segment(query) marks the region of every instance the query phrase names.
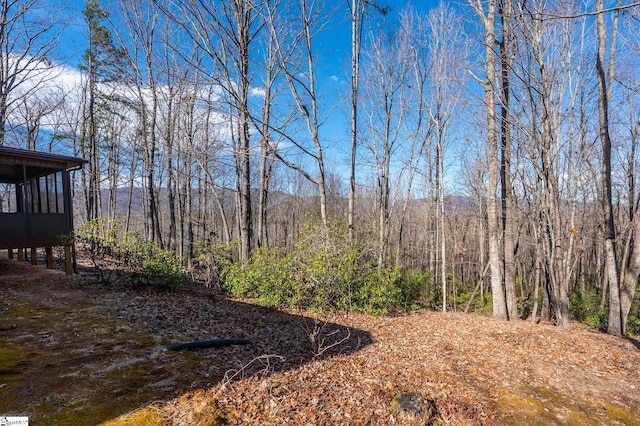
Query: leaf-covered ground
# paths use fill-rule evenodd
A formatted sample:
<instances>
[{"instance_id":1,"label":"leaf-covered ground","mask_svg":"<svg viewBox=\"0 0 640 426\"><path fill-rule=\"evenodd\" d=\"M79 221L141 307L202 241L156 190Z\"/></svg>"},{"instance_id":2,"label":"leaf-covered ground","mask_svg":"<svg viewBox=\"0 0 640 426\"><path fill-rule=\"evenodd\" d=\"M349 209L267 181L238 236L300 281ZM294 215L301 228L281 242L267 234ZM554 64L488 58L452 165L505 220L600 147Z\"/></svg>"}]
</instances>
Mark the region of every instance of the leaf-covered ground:
<instances>
[{"instance_id":1,"label":"leaf-covered ground","mask_svg":"<svg viewBox=\"0 0 640 426\"><path fill-rule=\"evenodd\" d=\"M507 323L480 316L428 312L404 316L379 318L357 315L335 320L371 333L373 342L355 353L316 360L292 370L265 376L258 375L204 391L195 392L160 407L173 424L192 424L194 419L207 418L199 413L225 413L231 424L425 424L431 421L446 424L573 424L577 425L640 424L640 352L637 341L621 339L588 331L576 326L570 330L524 322ZM395 396L405 392L419 392L426 399L435 402L438 412L429 416L396 410L392 403Z\"/></svg>"},{"instance_id":2,"label":"leaf-covered ground","mask_svg":"<svg viewBox=\"0 0 640 426\"><path fill-rule=\"evenodd\" d=\"M568 330L520 321L507 323L476 315L428 312L400 316L334 315L321 319L308 312L270 310L244 301L230 300L207 290L163 292L96 283L93 279L70 278L37 268L25 275L25 267L5 262L0 270L0 414L26 414L47 424L90 424L109 419L115 424L362 424L524 424L627 425L640 424L640 345L637 341L591 332L577 325ZM162 347L174 343L217 338L249 338L253 344L179 353L161 352ZM418 393L422 399L417 411L405 411L393 400L405 392Z\"/></svg>"}]
</instances>

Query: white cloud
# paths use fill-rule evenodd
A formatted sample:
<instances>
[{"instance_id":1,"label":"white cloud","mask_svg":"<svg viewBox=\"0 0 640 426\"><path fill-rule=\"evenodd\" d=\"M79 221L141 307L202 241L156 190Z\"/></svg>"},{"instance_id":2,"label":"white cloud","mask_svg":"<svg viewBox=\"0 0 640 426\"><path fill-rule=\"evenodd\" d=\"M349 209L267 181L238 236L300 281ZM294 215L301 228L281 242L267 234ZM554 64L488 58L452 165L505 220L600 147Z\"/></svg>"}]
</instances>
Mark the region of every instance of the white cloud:
<instances>
[{"instance_id":1,"label":"white cloud","mask_svg":"<svg viewBox=\"0 0 640 426\"><path fill-rule=\"evenodd\" d=\"M331 80L335 82L339 81L339 79L336 75L332 75L331 78Z\"/></svg>"},{"instance_id":2,"label":"white cloud","mask_svg":"<svg viewBox=\"0 0 640 426\"><path fill-rule=\"evenodd\" d=\"M78 123L81 119L82 102L84 102L86 83L86 74L80 70L65 65L53 64L45 60L37 60L24 63L20 83L10 95L10 100L16 100L15 107L10 110L8 119L14 128L19 129L25 124L25 114L30 112L43 114L40 118L40 128L45 131L70 133L79 131ZM196 120L201 123L208 118L210 126L218 132L217 137L224 140L229 137L228 132L229 116L214 107L214 111L206 114L206 104L220 102L222 90L219 86L202 87L182 97L192 99L189 95L196 97ZM145 87L139 94L127 85L119 83L101 84L101 90L110 95L140 101L151 105L153 97L149 89ZM123 107L120 111L122 122L121 136L135 138L139 118L133 110ZM162 129L168 108L165 102L170 96L168 87L157 86L160 115L156 124ZM251 91L252 96L264 96L264 89L256 88Z\"/></svg>"},{"instance_id":3,"label":"white cloud","mask_svg":"<svg viewBox=\"0 0 640 426\"><path fill-rule=\"evenodd\" d=\"M251 88L250 91L250 96L252 96L264 98L266 94L265 89L263 88L259 88L255 87L257 88Z\"/></svg>"}]
</instances>

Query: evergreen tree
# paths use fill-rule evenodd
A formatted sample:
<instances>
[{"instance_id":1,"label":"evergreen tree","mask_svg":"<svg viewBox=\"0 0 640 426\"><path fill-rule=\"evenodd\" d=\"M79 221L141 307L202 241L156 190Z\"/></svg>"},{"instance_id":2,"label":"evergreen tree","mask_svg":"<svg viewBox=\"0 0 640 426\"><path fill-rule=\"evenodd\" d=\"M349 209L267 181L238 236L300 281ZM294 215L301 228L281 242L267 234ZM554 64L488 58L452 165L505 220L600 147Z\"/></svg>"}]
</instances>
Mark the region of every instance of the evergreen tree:
<instances>
[{"instance_id":1,"label":"evergreen tree","mask_svg":"<svg viewBox=\"0 0 640 426\"><path fill-rule=\"evenodd\" d=\"M125 73L126 65L126 51L115 46L111 32L104 24L109 18L108 12L102 8L98 0L88 0L83 12L88 28L88 41L89 45L83 56L84 62L79 68L87 73L86 100L84 110L84 122L81 149L82 155L89 160L89 167L88 178L83 175L85 194L87 219L92 220L101 217L100 184L100 163L99 124L101 120L101 114L111 112L110 102L113 98L101 90L103 85L121 80Z\"/></svg>"}]
</instances>

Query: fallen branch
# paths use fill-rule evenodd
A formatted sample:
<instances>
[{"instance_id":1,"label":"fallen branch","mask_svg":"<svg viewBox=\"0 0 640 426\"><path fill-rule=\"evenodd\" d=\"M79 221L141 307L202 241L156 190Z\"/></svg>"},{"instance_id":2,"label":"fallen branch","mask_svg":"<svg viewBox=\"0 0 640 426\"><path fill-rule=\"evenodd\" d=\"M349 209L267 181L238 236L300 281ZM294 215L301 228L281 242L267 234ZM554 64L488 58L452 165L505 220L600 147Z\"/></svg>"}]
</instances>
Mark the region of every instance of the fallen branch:
<instances>
[{"instance_id":1,"label":"fallen branch","mask_svg":"<svg viewBox=\"0 0 640 426\"><path fill-rule=\"evenodd\" d=\"M249 367L258 361L261 362L264 367L260 372L266 376L275 371L271 361L273 359L283 362L286 360L284 356L273 354L265 354L256 357L244 365L239 370L231 369L226 372L220 384L220 389L224 389L237 377L242 377Z\"/></svg>"},{"instance_id":2,"label":"fallen branch","mask_svg":"<svg viewBox=\"0 0 640 426\"><path fill-rule=\"evenodd\" d=\"M243 345L252 343L247 339L213 339L215 340L200 341L178 344L167 347L162 350L167 351L177 351L198 349L202 349L216 347L221 347L233 345Z\"/></svg>"}]
</instances>

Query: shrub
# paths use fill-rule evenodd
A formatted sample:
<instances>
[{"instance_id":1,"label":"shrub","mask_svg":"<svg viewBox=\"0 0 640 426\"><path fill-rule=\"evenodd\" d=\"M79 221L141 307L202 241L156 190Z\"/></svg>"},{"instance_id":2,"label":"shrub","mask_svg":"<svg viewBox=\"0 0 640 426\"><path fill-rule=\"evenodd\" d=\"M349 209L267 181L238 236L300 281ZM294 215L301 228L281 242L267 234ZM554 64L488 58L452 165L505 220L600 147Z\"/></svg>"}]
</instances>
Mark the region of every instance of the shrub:
<instances>
[{"instance_id":1,"label":"shrub","mask_svg":"<svg viewBox=\"0 0 640 426\"><path fill-rule=\"evenodd\" d=\"M589 289L581 293L577 291L572 292L569 296L569 305L571 318L586 325L593 330L607 331L608 320L606 312L602 312L600 309L601 296L597 290Z\"/></svg>"},{"instance_id":2,"label":"shrub","mask_svg":"<svg viewBox=\"0 0 640 426\"><path fill-rule=\"evenodd\" d=\"M638 285L636 289L635 298L634 296L627 321L627 332L629 335L636 336L640 335L640 299L638 296L640 293L640 285Z\"/></svg>"},{"instance_id":3,"label":"shrub","mask_svg":"<svg viewBox=\"0 0 640 426\"><path fill-rule=\"evenodd\" d=\"M448 296L450 301L449 304L452 304L457 307L456 310L464 310L469 302L470 298L471 298L472 292L461 292L455 295ZM477 294L476 294L472 303L473 307L472 311L476 310L480 304L481 301L476 300Z\"/></svg>"},{"instance_id":4,"label":"shrub","mask_svg":"<svg viewBox=\"0 0 640 426\"><path fill-rule=\"evenodd\" d=\"M639 336L640 334L640 318L639 318L637 313L633 314L635 315L629 315L627 323L627 334L631 336Z\"/></svg>"},{"instance_id":5,"label":"shrub","mask_svg":"<svg viewBox=\"0 0 640 426\"><path fill-rule=\"evenodd\" d=\"M360 303L358 307L368 313L377 314L384 314L405 308L405 301L403 297L402 284L402 269L398 266L393 266L373 270L367 276L360 289L359 295Z\"/></svg>"},{"instance_id":6,"label":"shrub","mask_svg":"<svg viewBox=\"0 0 640 426\"><path fill-rule=\"evenodd\" d=\"M572 292L569 296L569 308L571 317L577 321L585 322L588 317L596 316L601 314L600 309L600 295L594 290L585 290L582 294L578 291Z\"/></svg>"},{"instance_id":7,"label":"shrub","mask_svg":"<svg viewBox=\"0 0 640 426\"><path fill-rule=\"evenodd\" d=\"M237 297L255 298L262 304L275 307L288 306L293 307L298 303L300 289L295 277L290 256L286 255L282 250L263 247L253 250L251 261L245 264L239 262L231 264L225 269L224 289Z\"/></svg>"},{"instance_id":8,"label":"shrub","mask_svg":"<svg viewBox=\"0 0 640 426\"><path fill-rule=\"evenodd\" d=\"M135 231L128 231L125 235L124 239L121 244L118 251L117 256L124 264L126 266L137 271L141 270L144 266L144 261L148 254L152 252L154 247L153 243L147 241L143 239L139 232Z\"/></svg>"},{"instance_id":9,"label":"shrub","mask_svg":"<svg viewBox=\"0 0 640 426\"><path fill-rule=\"evenodd\" d=\"M96 267L98 259L105 256L111 256L117 250L119 229L122 225L121 221L114 220L94 219L86 223L74 234L73 238L74 242L79 243L82 248L87 252Z\"/></svg>"},{"instance_id":10,"label":"shrub","mask_svg":"<svg viewBox=\"0 0 640 426\"><path fill-rule=\"evenodd\" d=\"M143 267L140 273L145 279L146 283L151 284L153 287L171 289L181 287L192 283L191 277L182 267L180 259L175 252L160 249L154 247L142 260Z\"/></svg>"},{"instance_id":11,"label":"shrub","mask_svg":"<svg viewBox=\"0 0 640 426\"><path fill-rule=\"evenodd\" d=\"M301 288L301 305L320 311L331 309L345 310L353 307L354 299L354 292L357 288L363 272L358 256L357 250L350 248L343 247L331 249L327 247L306 247L300 244L292 256L296 263L296 268Z\"/></svg>"},{"instance_id":12,"label":"shrub","mask_svg":"<svg viewBox=\"0 0 640 426\"><path fill-rule=\"evenodd\" d=\"M287 253L280 249L259 248L253 251L251 260L246 263L230 263L225 267L223 288L237 297L253 298L265 305L276 307L282 306L308 308L321 312L331 310L355 310L379 314L414 306L414 302L424 295L424 276L414 272L406 275L400 266L378 268L371 262L365 250L349 243L334 229L325 230L310 226L301 232L301 236L292 253Z\"/></svg>"},{"instance_id":13,"label":"shrub","mask_svg":"<svg viewBox=\"0 0 640 426\"><path fill-rule=\"evenodd\" d=\"M233 261L232 253L238 242L231 244L214 244L209 240L202 240L195 243L194 270L194 274L204 282L206 287L216 286L221 287L224 277L224 273L228 271Z\"/></svg>"},{"instance_id":14,"label":"shrub","mask_svg":"<svg viewBox=\"0 0 640 426\"><path fill-rule=\"evenodd\" d=\"M604 318L604 314L589 314L581 321L587 325L590 330L594 330L605 331L606 327L607 320Z\"/></svg>"},{"instance_id":15,"label":"shrub","mask_svg":"<svg viewBox=\"0 0 640 426\"><path fill-rule=\"evenodd\" d=\"M99 267L97 259L109 256L125 271L131 272L130 277L137 282L159 288L175 288L192 282L190 275L182 268L181 260L174 252L161 249L155 244L146 240L136 231L126 232L123 239L119 239L121 222L113 221L94 220L87 223L76 233L75 240L90 254L95 266Z\"/></svg>"},{"instance_id":16,"label":"shrub","mask_svg":"<svg viewBox=\"0 0 640 426\"><path fill-rule=\"evenodd\" d=\"M431 271L425 271L418 269L411 269L409 270L403 270L401 285L402 296L405 309L413 309L417 308L417 303L426 303L428 296L428 287L431 280Z\"/></svg>"}]
</instances>

